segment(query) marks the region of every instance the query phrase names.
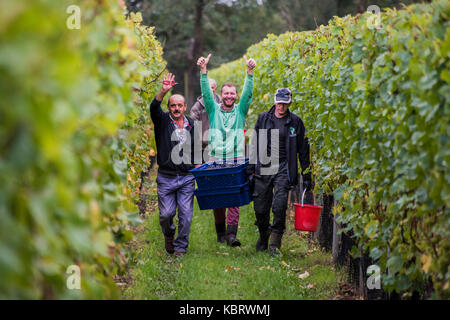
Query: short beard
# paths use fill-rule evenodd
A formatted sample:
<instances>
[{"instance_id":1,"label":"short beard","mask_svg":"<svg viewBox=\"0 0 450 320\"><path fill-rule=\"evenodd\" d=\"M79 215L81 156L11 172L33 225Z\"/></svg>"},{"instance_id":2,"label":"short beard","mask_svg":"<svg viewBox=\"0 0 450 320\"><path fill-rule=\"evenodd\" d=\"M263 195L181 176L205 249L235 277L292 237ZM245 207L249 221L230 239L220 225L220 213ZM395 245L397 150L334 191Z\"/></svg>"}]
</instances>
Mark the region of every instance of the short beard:
<instances>
[{"instance_id":1,"label":"short beard","mask_svg":"<svg viewBox=\"0 0 450 320\"><path fill-rule=\"evenodd\" d=\"M230 104L232 105L228 105L224 102L226 101L223 101L223 106L228 108L232 108L233 107L236 100L232 100L234 101Z\"/></svg>"}]
</instances>

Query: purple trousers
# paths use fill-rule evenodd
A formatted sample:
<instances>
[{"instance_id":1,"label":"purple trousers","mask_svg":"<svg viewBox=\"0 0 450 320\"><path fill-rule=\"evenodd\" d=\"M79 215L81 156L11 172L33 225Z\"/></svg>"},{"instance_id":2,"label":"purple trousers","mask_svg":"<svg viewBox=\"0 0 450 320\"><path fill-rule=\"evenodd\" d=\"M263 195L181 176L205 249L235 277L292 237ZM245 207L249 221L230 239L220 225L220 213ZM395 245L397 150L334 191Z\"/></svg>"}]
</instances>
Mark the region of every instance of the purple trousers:
<instances>
[{"instance_id":1,"label":"purple trousers","mask_svg":"<svg viewBox=\"0 0 450 320\"><path fill-rule=\"evenodd\" d=\"M238 226L239 218L239 207L230 207L232 208L228 208L228 213L226 216L226 224L229 225L234 226ZM225 221L226 208L221 208L219 209L215 209L213 210L216 224L223 224Z\"/></svg>"},{"instance_id":2,"label":"purple trousers","mask_svg":"<svg viewBox=\"0 0 450 320\"><path fill-rule=\"evenodd\" d=\"M159 173L156 180L157 184L159 215L160 224L163 234L167 237L172 237L175 235L176 227L173 222L178 207L178 234L173 243L175 251L187 252L188 245L193 212L193 203L195 184L194 176L189 174L185 176L167 176Z\"/></svg>"}]
</instances>

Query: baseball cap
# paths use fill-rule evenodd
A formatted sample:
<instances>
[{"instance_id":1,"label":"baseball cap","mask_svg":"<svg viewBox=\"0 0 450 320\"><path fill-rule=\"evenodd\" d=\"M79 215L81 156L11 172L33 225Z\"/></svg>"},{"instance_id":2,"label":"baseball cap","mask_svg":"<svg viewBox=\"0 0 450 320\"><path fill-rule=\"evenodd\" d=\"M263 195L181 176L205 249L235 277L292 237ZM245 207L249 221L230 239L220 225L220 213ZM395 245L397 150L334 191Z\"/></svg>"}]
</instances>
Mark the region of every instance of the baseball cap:
<instances>
[{"instance_id":1,"label":"baseball cap","mask_svg":"<svg viewBox=\"0 0 450 320\"><path fill-rule=\"evenodd\" d=\"M275 99L274 97L275 104L280 103L290 103L292 100L292 95L291 91L287 88L280 88L279 90L278 88L275 94Z\"/></svg>"}]
</instances>

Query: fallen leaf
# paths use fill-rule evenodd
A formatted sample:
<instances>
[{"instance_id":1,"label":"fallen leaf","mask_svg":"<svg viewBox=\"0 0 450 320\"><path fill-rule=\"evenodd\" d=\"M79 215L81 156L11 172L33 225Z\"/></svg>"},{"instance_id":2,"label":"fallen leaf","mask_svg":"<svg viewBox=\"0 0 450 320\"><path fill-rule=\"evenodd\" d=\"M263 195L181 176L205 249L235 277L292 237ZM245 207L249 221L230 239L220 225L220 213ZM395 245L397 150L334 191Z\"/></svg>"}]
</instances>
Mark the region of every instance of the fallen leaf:
<instances>
[{"instance_id":1,"label":"fallen leaf","mask_svg":"<svg viewBox=\"0 0 450 320\"><path fill-rule=\"evenodd\" d=\"M227 256L230 254L227 252L222 253L220 252L216 252L217 255L223 255Z\"/></svg>"},{"instance_id":2,"label":"fallen leaf","mask_svg":"<svg viewBox=\"0 0 450 320\"><path fill-rule=\"evenodd\" d=\"M272 268L269 264L266 268L272 271L273 272L275 272L275 270L276 269Z\"/></svg>"},{"instance_id":3,"label":"fallen leaf","mask_svg":"<svg viewBox=\"0 0 450 320\"><path fill-rule=\"evenodd\" d=\"M288 265L285 261L281 261L281 264L284 266L289 267L289 263Z\"/></svg>"},{"instance_id":4,"label":"fallen leaf","mask_svg":"<svg viewBox=\"0 0 450 320\"><path fill-rule=\"evenodd\" d=\"M161 252L157 251L157 255L161 257L162 257L162 256Z\"/></svg>"},{"instance_id":5,"label":"fallen leaf","mask_svg":"<svg viewBox=\"0 0 450 320\"><path fill-rule=\"evenodd\" d=\"M307 285L307 289L312 289L313 288L315 284L313 283L311 283Z\"/></svg>"},{"instance_id":6,"label":"fallen leaf","mask_svg":"<svg viewBox=\"0 0 450 320\"><path fill-rule=\"evenodd\" d=\"M310 275L308 271L303 272L305 273L299 275L300 280L301 279L304 279L308 277L310 276L308 275Z\"/></svg>"}]
</instances>

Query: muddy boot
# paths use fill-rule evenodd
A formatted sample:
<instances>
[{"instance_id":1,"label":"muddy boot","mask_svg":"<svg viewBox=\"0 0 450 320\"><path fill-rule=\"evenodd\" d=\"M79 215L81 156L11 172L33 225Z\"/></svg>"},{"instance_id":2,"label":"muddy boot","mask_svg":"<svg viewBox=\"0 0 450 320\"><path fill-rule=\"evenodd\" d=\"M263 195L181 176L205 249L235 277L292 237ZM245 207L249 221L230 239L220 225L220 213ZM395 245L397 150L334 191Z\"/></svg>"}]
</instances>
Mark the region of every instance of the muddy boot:
<instances>
[{"instance_id":1,"label":"muddy boot","mask_svg":"<svg viewBox=\"0 0 450 320\"><path fill-rule=\"evenodd\" d=\"M175 250L174 249L173 240L174 238L172 237L174 236L170 237L165 236L165 248L168 254L173 254Z\"/></svg>"},{"instance_id":2,"label":"muddy boot","mask_svg":"<svg viewBox=\"0 0 450 320\"><path fill-rule=\"evenodd\" d=\"M283 235L278 233L272 232L270 237L269 252L271 256L277 255L280 254L281 243L282 237Z\"/></svg>"},{"instance_id":3,"label":"muddy boot","mask_svg":"<svg viewBox=\"0 0 450 320\"><path fill-rule=\"evenodd\" d=\"M236 238L238 227L239 226L234 226L228 225L226 234L225 239L228 245L233 246L231 247L241 246L241 245L240 241Z\"/></svg>"},{"instance_id":4,"label":"muddy boot","mask_svg":"<svg viewBox=\"0 0 450 320\"><path fill-rule=\"evenodd\" d=\"M221 243L223 243L225 242L226 228L226 227L225 223L221 224L215 224L217 236L217 241Z\"/></svg>"},{"instance_id":5,"label":"muddy boot","mask_svg":"<svg viewBox=\"0 0 450 320\"><path fill-rule=\"evenodd\" d=\"M258 240L257 241L256 246L256 250L259 251L264 251L268 249L268 244L269 240L270 232L267 228L259 228L259 233L260 235Z\"/></svg>"}]
</instances>

